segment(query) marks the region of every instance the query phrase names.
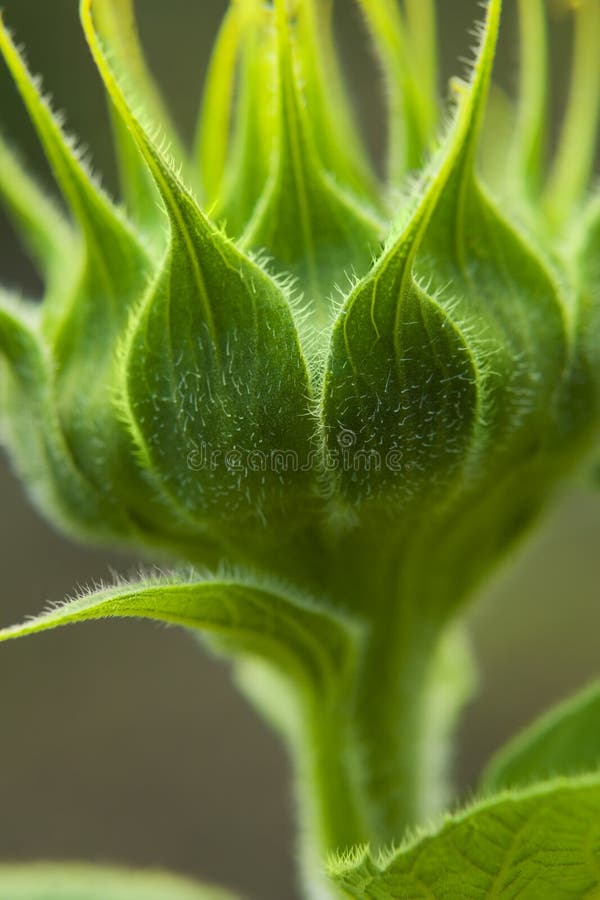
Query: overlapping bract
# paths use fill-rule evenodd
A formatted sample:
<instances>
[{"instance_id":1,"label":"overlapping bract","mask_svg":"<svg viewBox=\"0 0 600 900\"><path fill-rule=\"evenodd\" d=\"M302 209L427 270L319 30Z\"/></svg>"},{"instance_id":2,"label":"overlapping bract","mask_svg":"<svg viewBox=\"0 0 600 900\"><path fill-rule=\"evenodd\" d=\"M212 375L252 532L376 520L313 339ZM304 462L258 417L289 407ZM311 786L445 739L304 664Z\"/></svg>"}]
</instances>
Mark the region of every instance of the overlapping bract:
<instances>
[{"instance_id":1,"label":"overlapping bract","mask_svg":"<svg viewBox=\"0 0 600 900\"><path fill-rule=\"evenodd\" d=\"M14 461L50 511L72 530L162 547L182 557L211 562L225 551L243 558L242 544L260 556L281 523L303 547L316 548L320 529L371 527L373 511L393 522L399 544L424 521L442 533L459 517L463 534L453 535L448 555L460 557L473 529L492 522L482 570L521 529L570 455L589 439L597 418L597 229L569 227L580 238L571 260L563 260L548 233L528 235L526 206L535 202L532 184L543 184L539 126L529 120L544 102L531 70L523 71L523 109L512 155L522 161L510 183L515 220L507 222L478 182L475 167L500 15L499 3L491 3L485 33L469 82L456 84L453 121L432 152L437 115L433 8L368 0L360 4L386 73L391 121L390 180L396 187L416 164L424 171L396 211L370 168L336 60L329 4L236 1L226 16L209 73L198 138L199 174L185 156L135 41L132 3L97 0L81 4L84 27L112 104L129 224L91 179L29 75L6 30L2 32L3 52L32 117L78 229L63 221L2 144L2 194L47 277L48 297L40 310L9 301L3 304L4 387ZM523 4L524 64L535 64L527 36L544 17L539 4ZM176 156L173 164L151 137L145 118L162 128ZM176 164L206 198L208 216L176 172ZM554 170L542 192L551 208L553 191L565 195ZM588 151L568 211L575 223ZM348 292L345 277L355 283L339 307L334 288ZM415 54L418 39L424 68L419 78ZM247 255L251 251L269 254L266 264Z\"/></svg>"}]
</instances>

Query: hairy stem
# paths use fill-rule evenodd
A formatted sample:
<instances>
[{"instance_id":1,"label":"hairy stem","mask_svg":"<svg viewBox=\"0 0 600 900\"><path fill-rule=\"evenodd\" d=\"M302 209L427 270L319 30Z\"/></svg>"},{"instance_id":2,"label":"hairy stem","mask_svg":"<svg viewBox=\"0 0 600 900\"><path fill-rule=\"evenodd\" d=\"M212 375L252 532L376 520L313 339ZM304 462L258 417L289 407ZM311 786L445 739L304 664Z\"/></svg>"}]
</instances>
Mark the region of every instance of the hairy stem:
<instances>
[{"instance_id":1,"label":"hairy stem","mask_svg":"<svg viewBox=\"0 0 600 900\"><path fill-rule=\"evenodd\" d=\"M356 750L357 744L348 697L343 695L317 697L310 692L304 693L262 663L253 661L238 666L238 677L244 693L284 738L289 750L294 770L295 796L299 841L298 856L303 894L308 900L333 900L341 895L325 876L325 864L328 854L368 842L370 837L365 814L365 804L361 797Z\"/></svg>"},{"instance_id":2,"label":"hairy stem","mask_svg":"<svg viewBox=\"0 0 600 900\"><path fill-rule=\"evenodd\" d=\"M447 806L448 797L449 737L470 685L470 667L456 628L449 627L437 604L413 596L426 580L424 573L405 602L400 597L408 588L399 575L403 568L396 552L397 540L384 541L373 532L365 541L365 534L346 535L331 549L328 591L331 600L357 620L358 650L352 665L340 659L331 689L318 696L310 685L305 692L276 678L272 672L246 674L242 683L253 701L285 737L294 764L299 828L299 855L305 895L310 900L329 900L339 896L324 876L324 863L328 856L368 843L373 850L401 841L408 828L428 821Z\"/></svg>"},{"instance_id":3,"label":"hairy stem","mask_svg":"<svg viewBox=\"0 0 600 900\"><path fill-rule=\"evenodd\" d=\"M371 845L381 847L401 840L407 829L428 821L446 807L450 790L449 766L450 756L450 736L465 695L465 656L458 652L459 644L454 632L446 632L434 623L405 617L393 635L388 627L374 632L365 654L358 687L356 711L359 738L364 760L365 790L368 800Z\"/></svg>"},{"instance_id":4,"label":"hairy stem","mask_svg":"<svg viewBox=\"0 0 600 900\"><path fill-rule=\"evenodd\" d=\"M367 542L360 538L363 554L357 546L343 548L336 578L336 589L343 592L347 604L368 616L360 660L355 674L353 694L347 699L362 780L359 786L361 804L367 819L368 840L373 848L402 840L406 829L428 820L447 805L449 791L450 737L460 710L471 692L473 671L467 644L458 626L443 613L445 606L418 592L428 582L424 572L416 582L411 578L402 579L403 566L398 554L396 540L385 541L376 536L372 542Z\"/></svg>"},{"instance_id":5,"label":"hairy stem","mask_svg":"<svg viewBox=\"0 0 600 900\"><path fill-rule=\"evenodd\" d=\"M344 698L340 696L336 708L315 709L309 716L304 736L292 746L296 778L296 794L300 820L300 859L304 889L309 900L323 900L340 896L338 892L324 876L324 864L328 855L368 842L370 837L359 780L356 747L357 743L352 722L348 721Z\"/></svg>"}]
</instances>

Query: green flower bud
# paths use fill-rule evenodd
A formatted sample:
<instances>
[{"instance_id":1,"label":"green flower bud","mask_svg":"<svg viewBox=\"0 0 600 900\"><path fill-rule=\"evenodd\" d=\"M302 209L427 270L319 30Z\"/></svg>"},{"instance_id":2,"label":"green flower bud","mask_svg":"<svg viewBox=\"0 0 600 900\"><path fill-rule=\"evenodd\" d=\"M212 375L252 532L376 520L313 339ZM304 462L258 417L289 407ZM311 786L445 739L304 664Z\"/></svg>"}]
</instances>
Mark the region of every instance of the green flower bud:
<instances>
[{"instance_id":1,"label":"green flower bud","mask_svg":"<svg viewBox=\"0 0 600 900\"><path fill-rule=\"evenodd\" d=\"M193 159L182 148L136 44L132 2L82 0L83 28L111 102L126 207L123 213L100 189L65 136L5 29L0 44L72 214L69 222L45 199L2 144L0 189L46 277L47 295L41 308L3 300L0 321L7 442L16 465L49 515L76 533L157 548L193 562L250 561L327 590L354 607L351 557L371 553L379 531L398 577L452 607L533 518L557 480L598 433L598 201L585 195L591 171L600 79L587 34L598 25L598 3L590 0L578 9L573 95L554 164L546 175L543 149L546 122L542 3L521 3L523 59L521 93L505 172L484 163L485 183L477 171L479 149L491 126L484 121L500 19L500 2L491 2L470 79L453 85L451 121L439 138L434 4L359 0L386 78L389 119L388 179L382 185L370 166L340 71L332 34L331 3L239 0L229 6L209 70ZM167 136L174 159L152 137L157 127ZM585 102L577 98L580 69L589 81ZM423 571L434 546L437 565ZM482 553L469 553L474 539L483 544Z\"/></svg>"}]
</instances>

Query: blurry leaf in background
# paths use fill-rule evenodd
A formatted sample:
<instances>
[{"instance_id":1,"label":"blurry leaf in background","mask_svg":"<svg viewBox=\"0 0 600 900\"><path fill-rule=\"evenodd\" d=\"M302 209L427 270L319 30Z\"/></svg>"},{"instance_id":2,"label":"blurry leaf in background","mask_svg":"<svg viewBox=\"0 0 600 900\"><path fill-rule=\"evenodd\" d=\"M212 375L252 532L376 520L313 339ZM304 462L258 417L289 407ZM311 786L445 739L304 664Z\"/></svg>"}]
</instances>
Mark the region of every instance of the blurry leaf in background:
<instances>
[{"instance_id":1,"label":"blurry leaf in background","mask_svg":"<svg viewBox=\"0 0 600 900\"><path fill-rule=\"evenodd\" d=\"M575 775L597 770L600 763L600 681L596 681L577 695L554 707L498 751L485 770L481 782L483 790L488 793L558 776Z\"/></svg>"},{"instance_id":2,"label":"blurry leaf in background","mask_svg":"<svg viewBox=\"0 0 600 900\"><path fill-rule=\"evenodd\" d=\"M0 900L168 900L235 900L234 895L220 889L198 885L185 879L161 873L146 872L142 873L123 870L99 869L84 866L52 865L37 864L30 866L0 866Z\"/></svg>"}]
</instances>

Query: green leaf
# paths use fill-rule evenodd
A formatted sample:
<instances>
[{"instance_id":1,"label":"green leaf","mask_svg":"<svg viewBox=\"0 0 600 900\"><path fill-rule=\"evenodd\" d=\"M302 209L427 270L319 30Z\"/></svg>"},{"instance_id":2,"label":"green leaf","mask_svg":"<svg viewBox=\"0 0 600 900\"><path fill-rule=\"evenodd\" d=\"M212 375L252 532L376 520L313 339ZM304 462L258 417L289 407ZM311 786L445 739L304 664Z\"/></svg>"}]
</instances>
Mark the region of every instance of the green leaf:
<instances>
[{"instance_id":1,"label":"green leaf","mask_svg":"<svg viewBox=\"0 0 600 900\"><path fill-rule=\"evenodd\" d=\"M593 900L600 895L600 872L597 864L600 851L600 782L595 778L551 782L530 791L500 795L448 818L437 832L421 837L379 860L374 860L365 849L330 864L330 874L347 897L363 900L391 900L396 897L417 900L447 900L467 897L471 900L491 900L502 897L508 900Z\"/></svg>"},{"instance_id":2,"label":"green leaf","mask_svg":"<svg viewBox=\"0 0 600 900\"><path fill-rule=\"evenodd\" d=\"M547 17L543 0L518 0L520 31L520 79L518 117L512 143L510 165L511 172L529 199L538 201L544 172L548 115L548 72Z\"/></svg>"},{"instance_id":3,"label":"green leaf","mask_svg":"<svg viewBox=\"0 0 600 900\"><path fill-rule=\"evenodd\" d=\"M358 0L372 37L385 78L388 100L388 174L392 185L397 187L402 184L408 172L421 168L432 147L438 123L436 42L436 24L435 5L429 0L408 0L405 16L396 0Z\"/></svg>"},{"instance_id":4,"label":"green leaf","mask_svg":"<svg viewBox=\"0 0 600 900\"><path fill-rule=\"evenodd\" d=\"M481 781L481 789L487 793L492 793L503 789L521 786L531 782L546 780L555 776L576 775L597 770L600 765L600 681L594 683L578 694L553 708L497 752L485 769Z\"/></svg>"},{"instance_id":5,"label":"green leaf","mask_svg":"<svg viewBox=\"0 0 600 900\"><path fill-rule=\"evenodd\" d=\"M244 521L263 522L271 516L288 515L310 488L313 475L297 465L278 466L274 453L306 461L312 439L309 412L310 385L294 322L286 297L272 279L210 223L131 112L97 38L93 18L94 3L84 0L81 12L87 39L109 94L145 158L166 206L171 228L169 250L159 273L135 314L121 348L118 391L122 411L137 444L140 459L175 507L178 516L196 526L223 524L227 528L243 531Z\"/></svg>"},{"instance_id":6,"label":"green leaf","mask_svg":"<svg viewBox=\"0 0 600 900\"><path fill-rule=\"evenodd\" d=\"M114 66L118 67L121 79L127 82L129 96L133 98L138 116L148 122L148 127L169 146L169 150L182 166L186 176L191 175L188 158L168 110L146 64L138 38L133 0L97 0L95 11L98 31ZM133 220L159 251L164 251L166 236L165 222L158 192L142 156L119 114L111 107L115 141L123 191L127 209Z\"/></svg>"},{"instance_id":7,"label":"green leaf","mask_svg":"<svg viewBox=\"0 0 600 900\"><path fill-rule=\"evenodd\" d=\"M213 887L199 885L184 878L159 872L138 872L73 864L34 864L22 865L0 866L0 900L235 900L234 895L228 891Z\"/></svg>"},{"instance_id":8,"label":"green leaf","mask_svg":"<svg viewBox=\"0 0 600 900\"><path fill-rule=\"evenodd\" d=\"M241 236L252 218L269 178L276 122L276 106L273 95L276 76L276 37L272 19L272 10L258 0L239 0L229 8L224 20L209 68L199 125L198 140L202 177L213 219L224 222L228 234L235 237Z\"/></svg>"},{"instance_id":9,"label":"green leaf","mask_svg":"<svg viewBox=\"0 0 600 900\"><path fill-rule=\"evenodd\" d=\"M526 237L505 220L482 189L474 169L500 20L500 3L492 1L470 85L456 85L459 101L454 123L436 159L426 172L410 212L369 276L352 292L335 326L325 378L323 406L329 453L339 458L341 439L352 441L347 463L335 470L336 480L348 510L356 501L394 513L395 545L403 548L402 591L405 597L427 597L437 610L448 612L458 598L464 598L496 559L521 536L538 511L549 486L568 468L596 425L587 405L592 375L583 363L576 336L579 311L564 283ZM436 566L430 566L431 547L436 547Z\"/></svg>"},{"instance_id":10,"label":"green leaf","mask_svg":"<svg viewBox=\"0 0 600 900\"><path fill-rule=\"evenodd\" d=\"M298 72L308 113L307 120L319 159L326 171L355 195L371 202L377 198L377 184L361 137L357 129L349 96L345 87L336 48L333 24L334 0L306 0L299 4L295 13L297 19L295 49Z\"/></svg>"},{"instance_id":11,"label":"green leaf","mask_svg":"<svg viewBox=\"0 0 600 900\"><path fill-rule=\"evenodd\" d=\"M600 446L600 346L600 193L596 192L590 199L578 221L572 244L567 248L574 261L570 268L577 298L576 307L575 338L579 360L575 383L579 386L576 403L571 402L580 421L589 421L596 447Z\"/></svg>"},{"instance_id":12,"label":"green leaf","mask_svg":"<svg viewBox=\"0 0 600 900\"><path fill-rule=\"evenodd\" d=\"M270 586L248 576L189 582L149 581L102 590L72 600L22 624L0 630L0 642L15 639L75 623L106 618L146 618L203 632L213 636L219 644L237 653L243 652L267 661L297 682L303 683L324 701L336 693L354 659L355 637L343 618L317 607L310 599L291 594L278 585Z\"/></svg>"},{"instance_id":13,"label":"green leaf","mask_svg":"<svg viewBox=\"0 0 600 900\"><path fill-rule=\"evenodd\" d=\"M305 827L311 829L311 840L321 848L338 846L333 834L348 836L345 844L365 839L361 813L354 791L358 774L354 755L349 748L352 731L344 698L351 692L361 636L357 624L325 605L278 584L241 574L210 579L172 582L165 579L102 590L70 601L19 626L0 630L0 643L73 623L112 617L144 618L183 627L206 636L214 648L234 659L239 682L264 714L289 742L302 786L298 799ZM319 870L319 860L313 849L313 877Z\"/></svg>"},{"instance_id":14,"label":"green leaf","mask_svg":"<svg viewBox=\"0 0 600 900\"><path fill-rule=\"evenodd\" d=\"M506 202L505 198L515 201L523 208L522 168L523 164L520 158L518 166L507 167L507 147L514 143L517 126L517 112L511 96L496 83L491 83L478 154L478 166L482 182L490 191L495 198ZM516 191L521 191L515 199Z\"/></svg>"},{"instance_id":15,"label":"green leaf","mask_svg":"<svg viewBox=\"0 0 600 900\"><path fill-rule=\"evenodd\" d=\"M427 175L425 188L399 237L393 237L374 267L350 295L336 323L324 382L323 407L329 454L338 459L346 441L348 457L338 469L338 485L349 503L375 498L386 505L422 501L423 490L436 495L457 477L472 449L474 429L481 414L482 353L476 354L470 323L452 314L456 301L428 289L437 265L452 252L452 243L429 250L419 278L414 261L427 237L432 215L452 215L452 227L465 227L454 219L451 208L456 182L471 181L470 160L487 94L499 22L500 3L490 3L487 26L471 84L466 88L451 132ZM385 4L372 6L383 14Z\"/></svg>"},{"instance_id":16,"label":"green leaf","mask_svg":"<svg viewBox=\"0 0 600 900\"><path fill-rule=\"evenodd\" d=\"M344 182L344 158L338 159L330 138L338 126L335 107L325 107L320 98L320 86L314 87L314 79L318 77L313 64L305 73L310 82L305 89L302 82L302 63L313 59L314 45L307 49L305 44L314 31L304 20L312 7L302 4L298 23L294 22L286 0L277 0L273 12L276 39L275 108L271 133L271 164L268 181L241 241L245 249L268 252L278 269L294 277L317 326L321 327L329 321L332 305L331 296L336 286L343 288L351 276L364 274L370 266L373 252L379 247L383 228L374 209L377 204L377 196L371 206L356 198L349 184ZM341 170L339 184L329 172L334 167ZM348 121L342 116L340 128L343 133ZM333 120L326 126L323 120L327 114Z\"/></svg>"},{"instance_id":17,"label":"green leaf","mask_svg":"<svg viewBox=\"0 0 600 900\"><path fill-rule=\"evenodd\" d=\"M201 175L205 198L210 209L220 201L222 185L228 162L231 125L236 83L236 70L240 48L257 22L265 19L254 0L238 0L229 5L214 44L205 80L202 102L195 140L196 148L195 153ZM245 71L241 90L252 89L255 84ZM261 53L252 56L257 64L265 58ZM239 131L239 110L236 110L238 121Z\"/></svg>"},{"instance_id":18,"label":"green leaf","mask_svg":"<svg viewBox=\"0 0 600 900\"><path fill-rule=\"evenodd\" d=\"M576 261L579 278L578 288L580 293L578 328L579 341L585 346L585 355L593 372L600 393L600 194L596 193L590 201L581 220L577 241Z\"/></svg>"},{"instance_id":19,"label":"green leaf","mask_svg":"<svg viewBox=\"0 0 600 900\"><path fill-rule=\"evenodd\" d=\"M149 260L137 236L97 185L66 137L4 26L0 23L0 48L31 116L58 183L82 233L83 255L77 245L69 257L61 260L64 274L60 294L50 306L42 305L41 331L51 350L43 377L48 379L47 394L74 463L101 498L100 503L112 512L103 523L120 521L119 536L130 536L138 533L138 511L129 514L128 503L133 496L135 507L140 503L149 517L164 519L164 508L155 514L153 495L137 464L131 438L116 410L110 388L119 365L115 351L120 336L126 329L132 310L145 294L151 269ZM82 519L90 518L87 511L82 511Z\"/></svg>"},{"instance_id":20,"label":"green leaf","mask_svg":"<svg viewBox=\"0 0 600 900\"><path fill-rule=\"evenodd\" d=\"M66 441L56 411L50 360L44 351L38 333L39 308L13 299L0 290L0 408L6 430L6 438L15 466L37 502L70 532L98 536L123 531L126 527L124 516L111 500L103 498L78 466Z\"/></svg>"},{"instance_id":21,"label":"green leaf","mask_svg":"<svg viewBox=\"0 0 600 900\"><path fill-rule=\"evenodd\" d=\"M44 100L7 30L0 23L0 48L30 113L60 187L83 236L83 249L75 242L69 255L61 258L55 302L41 307L40 335L31 370L40 381L35 391L24 394L13 381L7 381L7 408L14 412L15 425L12 429L11 452L18 470L25 474L33 492L50 515L71 531L138 544L154 545L192 560L213 564L218 560L217 536L204 534L204 529L174 508L173 500L136 441L138 433L131 421L129 405L119 392L124 368L123 354L118 352L127 335L132 316L147 294L153 268L140 239L95 182ZM270 289L289 318L286 323L298 359L297 370L305 377L290 313L278 290L269 282ZM188 458L192 448L184 444L177 447L177 463L190 480L198 482ZM217 249L219 288L223 286L222 269L237 271L239 254L229 253L224 262ZM181 294L180 305L193 310L198 297ZM47 445L51 447L52 466L41 465ZM254 265L249 276L267 281L266 276ZM42 422L52 422L48 440L40 431ZM178 403L170 403L174 419L180 415ZM76 475L73 487L66 480L69 469ZM194 343L194 333L185 331L185 343ZM305 379L300 388L302 399L308 393ZM286 452L289 443L282 438L277 444ZM151 389L144 398L151 405L154 399ZM253 319L250 305L245 317ZM280 488L279 471L273 475ZM159 340L164 346L164 329ZM188 402L196 403L192 393Z\"/></svg>"},{"instance_id":22,"label":"green leaf","mask_svg":"<svg viewBox=\"0 0 600 900\"><path fill-rule=\"evenodd\" d=\"M198 149L214 217L249 250L268 253L280 270L295 277L319 325L327 318L328 299L335 285L343 285L347 277L368 268L371 250L378 245L381 227L369 205L379 206L378 189L356 129L344 89L332 37L331 4L309 1L292 8L282 2L271 7L254 0L238 0L227 11L211 63L199 126Z\"/></svg>"},{"instance_id":23,"label":"green leaf","mask_svg":"<svg viewBox=\"0 0 600 900\"><path fill-rule=\"evenodd\" d=\"M4 24L0 22L0 49L34 124L59 186L83 234L86 252L84 269L76 292L65 292L62 320L57 324L55 337L60 374L69 369L72 355L78 357L77 377L82 378L87 367L97 375L97 364L102 363L114 344L114 336L127 320L131 306L132 297L137 298L144 288L149 272L149 264L136 236L95 181L70 141L66 137L58 120L41 94L37 83L28 70L22 57Z\"/></svg>"},{"instance_id":24,"label":"green leaf","mask_svg":"<svg viewBox=\"0 0 600 900\"><path fill-rule=\"evenodd\" d=\"M438 31L436 0L405 0L406 20L406 31L412 63L415 67L415 87L420 87L421 114L424 124L424 132L431 139L438 125L438 92L439 60Z\"/></svg>"},{"instance_id":25,"label":"green leaf","mask_svg":"<svg viewBox=\"0 0 600 900\"><path fill-rule=\"evenodd\" d=\"M579 210L593 171L598 141L598 127L600 120L600 57L597 51L600 28L600 4L595 0L571 3L575 19L575 33L572 68L567 106L551 171L545 188L544 203L546 214L555 230L560 233L565 230L565 224L571 224L574 216Z\"/></svg>"},{"instance_id":26,"label":"green leaf","mask_svg":"<svg viewBox=\"0 0 600 900\"><path fill-rule=\"evenodd\" d=\"M54 362L45 346L41 330L39 305L18 300L0 290L0 413L3 429L2 439L10 454L14 467L25 483L34 501L53 522L77 538L111 541L118 535L122 541L160 545L162 549L172 550L170 540L176 553L186 552L186 557L214 563L221 557L215 555L214 541L196 532L192 538L162 505L158 490L140 476L133 450L128 447L123 451L118 473L107 471L107 484L102 491L89 475L89 467L81 466L66 437L54 377ZM89 434L90 451L98 452L103 444L93 429ZM127 503L131 501L135 508L134 516L130 517ZM119 429L120 423L115 413L114 428Z\"/></svg>"},{"instance_id":27,"label":"green leaf","mask_svg":"<svg viewBox=\"0 0 600 900\"><path fill-rule=\"evenodd\" d=\"M58 302L60 297L68 288L68 279L77 277L79 266L72 261L78 254L77 237L56 204L48 197L24 167L18 157L0 137L0 196L17 231L37 268L44 276L46 289L45 298L46 309Z\"/></svg>"}]
</instances>

